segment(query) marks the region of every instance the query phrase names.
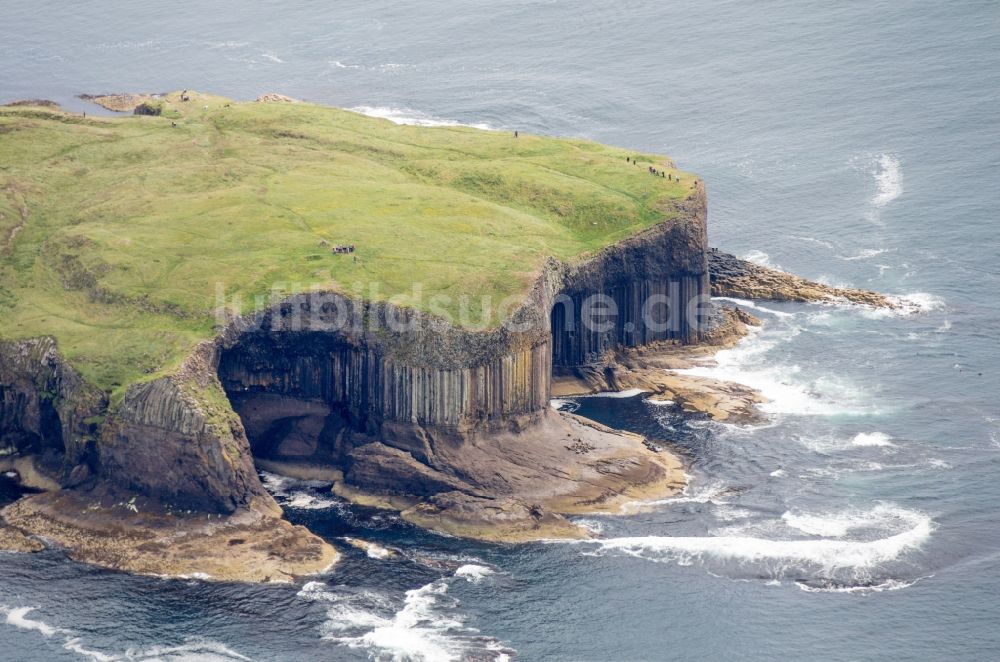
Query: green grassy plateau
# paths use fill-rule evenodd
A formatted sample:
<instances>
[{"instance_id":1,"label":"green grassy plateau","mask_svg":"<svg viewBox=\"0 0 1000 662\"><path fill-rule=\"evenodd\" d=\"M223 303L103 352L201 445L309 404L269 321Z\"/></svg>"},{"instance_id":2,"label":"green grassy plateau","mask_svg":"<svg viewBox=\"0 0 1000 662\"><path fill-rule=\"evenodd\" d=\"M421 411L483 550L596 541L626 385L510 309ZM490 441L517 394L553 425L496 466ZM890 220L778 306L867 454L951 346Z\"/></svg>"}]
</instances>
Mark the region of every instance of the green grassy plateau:
<instances>
[{"instance_id":1,"label":"green grassy plateau","mask_svg":"<svg viewBox=\"0 0 1000 662\"><path fill-rule=\"evenodd\" d=\"M454 127L438 128L403 126L342 110L303 103L240 103L192 92L190 102L168 94L160 116L84 117L45 107L0 106L0 336L9 340L50 334L83 376L106 390L120 393L125 385L175 367L196 342L214 335L220 284L228 307L238 297L246 314L273 294L323 288L428 309L435 294L447 295L432 305L457 315L461 296L470 301L469 325L497 325L501 300L523 296L548 255L565 260L580 257L671 216L671 202L689 195L695 177L668 169L681 183L649 175L646 164L663 169L665 159L584 141ZM331 245L356 244L354 255L332 254ZM626 163L626 156L638 157L640 165Z\"/></svg>"}]
</instances>

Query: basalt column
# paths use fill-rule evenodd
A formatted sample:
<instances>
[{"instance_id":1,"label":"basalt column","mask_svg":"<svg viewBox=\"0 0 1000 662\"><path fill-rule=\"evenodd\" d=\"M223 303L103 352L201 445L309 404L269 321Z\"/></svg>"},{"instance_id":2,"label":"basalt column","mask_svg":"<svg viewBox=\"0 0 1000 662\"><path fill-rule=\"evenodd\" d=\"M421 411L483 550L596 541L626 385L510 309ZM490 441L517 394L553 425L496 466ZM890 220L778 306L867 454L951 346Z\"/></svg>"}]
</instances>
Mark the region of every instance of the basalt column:
<instances>
[{"instance_id":1,"label":"basalt column","mask_svg":"<svg viewBox=\"0 0 1000 662\"><path fill-rule=\"evenodd\" d=\"M361 443L360 435L428 456L427 438L463 438L469 434L509 426L547 407L551 381L551 339L542 325L532 325L529 331L521 333L500 330L478 333L462 331L425 317L414 317L410 328L390 334L382 323L372 324L372 319L386 314L386 306L361 304L336 295L329 295L335 304L347 310L336 327L326 329L316 315L304 315L290 323L274 311L252 329L240 332L223 348L217 373L236 411L241 416L255 453L267 456L325 456L332 461L350 450L352 436ZM294 302L296 310L322 310L322 305L304 296Z\"/></svg>"},{"instance_id":2,"label":"basalt column","mask_svg":"<svg viewBox=\"0 0 1000 662\"><path fill-rule=\"evenodd\" d=\"M687 343L697 342L703 334L705 321L711 312L705 217L705 195L700 186L695 194L681 205L678 217L606 249L591 259L569 269L563 280L563 288L555 299L551 313L554 368L598 364L607 352L619 347L632 347L669 339Z\"/></svg>"},{"instance_id":3,"label":"basalt column","mask_svg":"<svg viewBox=\"0 0 1000 662\"><path fill-rule=\"evenodd\" d=\"M673 280L642 280L596 292L578 291L561 295L552 309L551 321L553 340L553 365L566 367L598 363L605 353L618 347L635 347L663 340L696 341L698 336L697 320L693 319L700 296L706 293L703 275L682 274Z\"/></svg>"}]
</instances>

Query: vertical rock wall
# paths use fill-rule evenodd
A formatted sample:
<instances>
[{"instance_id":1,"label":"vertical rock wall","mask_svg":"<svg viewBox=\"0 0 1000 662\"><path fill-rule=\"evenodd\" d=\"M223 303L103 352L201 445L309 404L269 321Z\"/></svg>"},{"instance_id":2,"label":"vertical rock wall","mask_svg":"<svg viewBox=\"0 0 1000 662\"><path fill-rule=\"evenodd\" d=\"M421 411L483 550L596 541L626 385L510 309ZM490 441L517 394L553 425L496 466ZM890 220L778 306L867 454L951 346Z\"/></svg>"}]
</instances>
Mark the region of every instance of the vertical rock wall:
<instances>
[{"instance_id":1,"label":"vertical rock wall","mask_svg":"<svg viewBox=\"0 0 1000 662\"><path fill-rule=\"evenodd\" d=\"M239 508L251 506L262 512L275 513L281 512L258 479L243 426L232 410L215 374L217 353L213 343L202 343L176 373L130 387L123 400L103 428L100 443L100 473L108 483L158 499L178 508L230 514Z\"/></svg>"},{"instance_id":2,"label":"vertical rock wall","mask_svg":"<svg viewBox=\"0 0 1000 662\"><path fill-rule=\"evenodd\" d=\"M297 294L259 316L234 323L224 338L218 374L252 436L286 434L296 436L296 449L317 448L304 437L321 437L329 447L338 446L343 428L361 432L420 455L433 455L433 439L462 438L478 432L521 426L548 406L553 366L570 367L595 363L609 350L669 339L694 343L700 336L697 302L709 295L706 254L705 195L700 185L692 196L677 205L671 219L573 264L547 263L523 305L502 328L479 332L467 331L418 312L396 309L388 304L355 301L334 293ZM595 315L590 305L595 295L603 295L605 306ZM268 439L266 448L281 447L279 439Z\"/></svg>"},{"instance_id":3,"label":"vertical rock wall","mask_svg":"<svg viewBox=\"0 0 1000 662\"><path fill-rule=\"evenodd\" d=\"M561 294L554 301L550 322L553 339L553 366L571 367L598 363L607 352L621 346L632 347L663 340L675 340L686 343L698 342L704 333L711 311L707 248L707 203L704 190L699 182L693 195L678 206L676 218L605 249L592 258L566 269Z\"/></svg>"},{"instance_id":4,"label":"vertical rock wall","mask_svg":"<svg viewBox=\"0 0 1000 662\"><path fill-rule=\"evenodd\" d=\"M551 344L547 339L477 365L438 368L408 365L386 356L377 348L352 346L335 335L316 332L258 333L245 336L237 345L223 353L219 367L219 374L226 391L235 395L257 392L275 393L303 400L321 401L340 411L348 412L355 427L375 433L384 421L466 429L538 410L545 406L549 396L551 373Z\"/></svg>"},{"instance_id":5,"label":"vertical rock wall","mask_svg":"<svg viewBox=\"0 0 1000 662\"><path fill-rule=\"evenodd\" d=\"M45 337L14 342L0 342L0 454L17 453L35 455L52 478L63 484L70 484L89 477L94 459L94 444L107 403L104 393L84 381L58 352L54 339Z\"/></svg>"},{"instance_id":6,"label":"vertical rock wall","mask_svg":"<svg viewBox=\"0 0 1000 662\"><path fill-rule=\"evenodd\" d=\"M553 366L570 367L599 363L606 353L620 347L634 347L665 340L695 342L699 336L698 321L691 318L698 313L689 309L691 302L706 294L704 275L683 273L670 280L638 280L600 290L601 298L593 297L594 293L579 291L563 295L554 305L551 316L553 343Z\"/></svg>"}]
</instances>

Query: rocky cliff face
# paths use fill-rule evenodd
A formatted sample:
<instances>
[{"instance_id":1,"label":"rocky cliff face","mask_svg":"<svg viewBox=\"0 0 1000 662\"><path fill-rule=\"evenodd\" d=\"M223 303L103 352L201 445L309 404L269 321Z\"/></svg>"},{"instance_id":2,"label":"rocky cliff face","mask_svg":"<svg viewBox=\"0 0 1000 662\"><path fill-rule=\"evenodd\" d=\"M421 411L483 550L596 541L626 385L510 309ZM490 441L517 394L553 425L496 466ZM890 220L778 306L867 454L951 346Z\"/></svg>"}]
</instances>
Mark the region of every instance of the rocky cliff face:
<instances>
[{"instance_id":1,"label":"rocky cliff face","mask_svg":"<svg viewBox=\"0 0 1000 662\"><path fill-rule=\"evenodd\" d=\"M217 355L215 343L202 343L175 374L130 387L121 403L103 428L99 446L100 476L113 485L159 499L176 508L218 513L231 513L242 507L250 507L273 514L281 512L258 480L244 428L232 411L215 374Z\"/></svg>"},{"instance_id":2,"label":"rocky cliff face","mask_svg":"<svg viewBox=\"0 0 1000 662\"><path fill-rule=\"evenodd\" d=\"M90 476L97 463L96 442L99 427L107 406L107 400L103 392L86 383L59 353L52 338L38 338L15 342L0 342L0 455L14 455L35 456L37 468L62 485L78 484Z\"/></svg>"},{"instance_id":3,"label":"rocky cliff face","mask_svg":"<svg viewBox=\"0 0 1000 662\"><path fill-rule=\"evenodd\" d=\"M551 333L553 340L553 363L558 369L598 363L606 352L622 347L634 347L664 340L695 342L701 338L710 313L707 250L707 204L704 190L699 183L695 193L680 205L677 219L625 240L602 251L591 259L568 267L563 275L561 290L551 309Z\"/></svg>"},{"instance_id":4,"label":"rocky cliff face","mask_svg":"<svg viewBox=\"0 0 1000 662\"><path fill-rule=\"evenodd\" d=\"M60 361L51 340L2 347L0 373L3 400L3 445L19 450L55 444L64 455L63 484L79 483L89 473L72 468L83 463L98 479L99 490L137 493L177 509L226 514L248 509L274 516L280 511L258 481L252 456L326 463L344 472L345 490L360 489L379 494L438 499L438 509L457 523L455 512L518 512L536 529L543 520L560 532L572 526L522 500L532 495L569 513L584 508L570 496L595 504L628 493L627 483L676 487L675 464L650 456L640 441L571 421L549 410L553 366L574 367L590 362L607 351L662 340L693 343L703 335L697 310L687 305L708 294L704 191L699 188L670 220L572 265L549 260L523 303L500 328L484 331L463 330L431 315L329 293L297 294L258 314L232 320L214 341L202 343L178 370L157 379L132 385L115 408ZM616 310L602 309L599 330L582 323L593 294L611 301ZM575 438L580 443L549 446L551 436ZM586 491L567 475L591 476ZM606 493L594 487L609 481ZM650 296L659 303L647 311Z\"/></svg>"},{"instance_id":5,"label":"rocky cliff face","mask_svg":"<svg viewBox=\"0 0 1000 662\"><path fill-rule=\"evenodd\" d=\"M538 425L548 409L553 365L569 367L595 362L607 351L662 340L697 341L703 332L696 303L708 295L704 190L683 202L675 218L572 265L550 261L543 269L525 302L500 329L478 332L459 329L437 318L385 304L361 303L333 293L298 295L259 315L234 321L222 338L218 375L244 425L256 454L271 458L319 460L343 468L349 481L384 492L413 495L455 489L463 480L442 457L489 434L524 430ZM589 324L594 294L614 307L601 309L595 324Z\"/></svg>"}]
</instances>

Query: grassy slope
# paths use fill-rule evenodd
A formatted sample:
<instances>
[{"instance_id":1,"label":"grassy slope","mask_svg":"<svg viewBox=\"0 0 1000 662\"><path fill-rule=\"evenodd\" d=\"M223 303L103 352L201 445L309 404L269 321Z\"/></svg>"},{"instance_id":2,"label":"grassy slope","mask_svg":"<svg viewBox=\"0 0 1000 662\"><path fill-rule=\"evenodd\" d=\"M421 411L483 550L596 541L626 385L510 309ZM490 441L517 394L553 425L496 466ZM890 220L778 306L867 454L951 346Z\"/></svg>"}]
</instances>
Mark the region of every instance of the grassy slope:
<instances>
[{"instance_id":1,"label":"grassy slope","mask_svg":"<svg viewBox=\"0 0 1000 662\"><path fill-rule=\"evenodd\" d=\"M361 283L363 296L427 308L431 294L451 296L444 308L456 314L460 295L471 300L471 323L495 324L500 300L523 295L547 255L571 260L664 219L669 201L687 196L695 178L681 173L682 184L649 176L644 164L662 164L665 159L587 142L454 127L436 128L402 126L337 109L306 104L239 104L197 93L187 104L171 94L166 117L81 118L48 109L0 107L0 336L8 338L54 335L62 351L90 381L111 391L176 365L196 341L212 336L219 283L228 303L240 296L246 313L277 284L284 293L318 286L353 293ZM321 246L321 242L356 244L357 261ZM413 296L413 283L422 284L423 298ZM639 156L641 166L627 164L626 155ZM6 239L27 218L9 246Z\"/></svg>"}]
</instances>

